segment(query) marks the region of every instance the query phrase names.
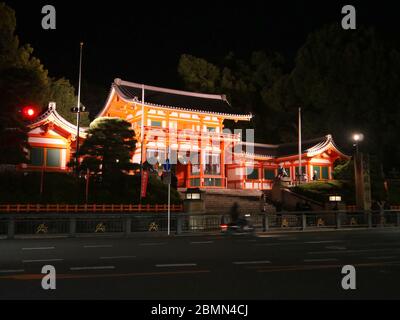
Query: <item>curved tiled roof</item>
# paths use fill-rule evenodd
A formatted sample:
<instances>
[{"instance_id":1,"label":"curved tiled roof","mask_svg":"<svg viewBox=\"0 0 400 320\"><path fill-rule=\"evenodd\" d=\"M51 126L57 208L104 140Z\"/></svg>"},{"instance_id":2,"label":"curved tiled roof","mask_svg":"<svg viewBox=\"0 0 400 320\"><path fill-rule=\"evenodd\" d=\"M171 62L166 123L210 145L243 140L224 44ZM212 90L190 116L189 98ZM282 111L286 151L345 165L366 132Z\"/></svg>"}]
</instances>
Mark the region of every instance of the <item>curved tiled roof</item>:
<instances>
[{"instance_id":1,"label":"curved tiled roof","mask_svg":"<svg viewBox=\"0 0 400 320\"><path fill-rule=\"evenodd\" d=\"M287 157L294 156L298 154L298 143L288 143L276 145L261 144L256 143L252 144L253 152L250 152L243 148L243 152L249 155L257 156L265 158L282 158ZM308 140L302 140L302 152L310 156L320 153L324 151L330 147L334 148L338 153L345 157L348 157L340 151L334 142L331 135L327 135L325 136ZM249 144L243 143L241 145L245 146Z\"/></svg>"},{"instance_id":2,"label":"curved tiled roof","mask_svg":"<svg viewBox=\"0 0 400 320\"><path fill-rule=\"evenodd\" d=\"M121 98L130 102L135 101L141 102L142 96L142 89L144 89L144 98L145 104L159 107L183 110L200 112L201 113L209 113L223 115L236 116L249 119L253 116L249 113L246 113L236 109L231 106L224 95L208 94L197 93L151 86L124 81L120 79L115 79L112 88L115 89Z\"/></svg>"},{"instance_id":3,"label":"curved tiled roof","mask_svg":"<svg viewBox=\"0 0 400 320\"><path fill-rule=\"evenodd\" d=\"M50 102L47 110L39 116L27 126L31 128L37 127L48 120L52 121L53 122L61 127L71 134L76 135L77 130L77 126L71 123L62 117L56 110L56 105L54 102ZM81 137L85 137L86 135L85 131L88 129L84 127L80 127L79 130L79 136Z\"/></svg>"}]
</instances>

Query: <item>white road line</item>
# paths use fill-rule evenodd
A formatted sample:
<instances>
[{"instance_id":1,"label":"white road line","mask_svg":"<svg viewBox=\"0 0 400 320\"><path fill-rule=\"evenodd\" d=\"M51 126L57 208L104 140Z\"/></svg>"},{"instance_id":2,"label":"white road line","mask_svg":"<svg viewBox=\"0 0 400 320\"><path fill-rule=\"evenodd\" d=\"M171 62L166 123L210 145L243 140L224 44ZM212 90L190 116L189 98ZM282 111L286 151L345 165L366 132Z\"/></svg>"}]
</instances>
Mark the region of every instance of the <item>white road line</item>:
<instances>
[{"instance_id":1,"label":"white road line","mask_svg":"<svg viewBox=\"0 0 400 320\"><path fill-rule=\"evenodd\" d=\"M115 266L93 266L89 267L71 267L70 270L72 271L89 270L108 270L115 269Z\"/></svg>"},{"instance_id":2,"label":"white road line","mask_svg":"<svg viewBox=\"0 0 400 320\"><path fill-rule=\"evenodd\" d=\"M100 257L100 259L125 259L136 258L136 256L106 256L104 257Z\"/></svg>"},{"instance_id":3,"label":"white road line","mask_svg":"<svg viewBox=\"0 0 400 320\"><path fill-rule=\"evenodd\" d=\"M0 273L22 273L26 270L22 269L17 269L13 270L0 270Z\"/></svg>"},{"instance_id":4,"label":"white road line","mask_svg":"<svg viewBox=\"0 0 400 320\"><path fill-rule=\"evenodd\" d=\"M27 263L42 262L57 262L65 260L63 259L43 259L39 260L22 260L22 263Z\"/></svg>"},{"instance_id":5,"label":"white road line","mask_svg":"<svg viewBox=\"0 0 400 320\"><path fill-rule=\"evenodd\" d=\"M194 242L190 242L190 244L210 244L214 242L212 241L192 241Z\"/></svg>"},{"instance_id":6,"label":"white road line","mask_svg":"<svg viewBox=\"0 0 400 320\"><path fill-rule=\"evenodd\" d=\"M197 266L197 264L195 263L182 263L180 264L157 264L154 266L159 267L184 267L193 266Z\"/></svg>"},{"instance_id":7,"label":"white road line","mask_svg":"<svg viewBox=\"0 0 400 320\"><path fill-rule=\"evenodd\" d=\"M391 259L398 258L395 256L383 256L379 257L367 257L367 259L374 260L378 260Z\"/></svg>"},{"instance_id":8,"label":"white road line","mask_svg":"<svg viewBox=\"0 0 400 320\"><path fill-rule=\"evenodd\" d=\"M51 250L56 248L54 247L33 247L29 248L22 248L22 250Z\"/></svg>"},{"instance_id":9,"label":"white road line","mask_svg":"<svg viewBox=\"0 0 400 320\"><path fill-rule=\"evenodd\" d=\"M308 254L326 254L345 253L365 253L372 252L391 251L399 251L399 249L395 248L391 249L374 249L356 250L348 250L330 251L324 251L308 252Z\"/></svg>"},{"instance_id":10,"label":"white road line","mask_svg":"<svg viewBox=\"0 0 400 320\"><path fill-rule=\"evenodd\" d=\"M307 262L329 262L338 261L338 259L334 258L329 258L325 259L305 259L302 261Z\"/></svg>"},{"instance_id":11,"label":"white road line","mask_svg":"<svg viewBox=\"0 0 400 320\"><path fill-rule=\"evenodd\" d=\"M155 245L153 246L160 245L164 245L167 243L163 242L165 243L141 243L138 245L145 246L151 246Z\"/></svg>"},{"instance_id":12,"label":"white road line","mask_svg":"<svg viewBox=\"0 0 400 320\"><path fill-rule=\"evenodd\" d=\"M306 244L316 244L331 243L341 243L345 241L343 240L334 240L332 241L328 240L326 241L313 241L303 242Z\"/></svg>"},{"instance_id":13,"label":"white road line","mask_svg":"<svg viewBox=\"0 0 400 320\"><path fill-rule=\"evenodd\" d=\"M342 246L328 246L324 248L327 248L325 249L336 250L347 250L347 248Z\"/></svg>"},{"instance_id":14,"label":"white road line","mask_svg":"<svg viewBox=\"0 0 400 320\"><path fill-rule=\"evenodd\" d=\"M233 264L238 265L254 264L269 264L272 262L268 261L241 261L237 262L233 262Z\"/></svg>"},{"instance_id":15,"label":"white road line","mask_svg":"<svg viewBox=\"0 0 400 320\"><path fill-rule=\"evenodd\" d=\"M114 246L110 245L85 245L82 247L87 248L110 248Z\"/></svg>"}]
</instances>

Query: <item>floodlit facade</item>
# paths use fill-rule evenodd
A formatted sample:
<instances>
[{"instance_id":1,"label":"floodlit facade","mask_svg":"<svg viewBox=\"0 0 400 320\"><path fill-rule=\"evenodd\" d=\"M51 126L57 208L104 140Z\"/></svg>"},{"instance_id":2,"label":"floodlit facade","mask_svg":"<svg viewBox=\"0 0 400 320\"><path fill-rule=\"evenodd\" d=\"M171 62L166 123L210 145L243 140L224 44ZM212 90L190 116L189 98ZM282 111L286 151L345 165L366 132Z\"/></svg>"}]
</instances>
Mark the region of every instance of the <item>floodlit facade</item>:
<instances>
[{"instance_id":1,"label":"floodlit facade","mask_svg":"<svg viewBox=\"0 0 400 320\"><path fill-rule=\"evenodd\" d=\"M174 166L179 188L190 188L255 189L259 190L271 189L279 168L284 169L287 176L294 182L298 178L298 144L269 145L256 143L244 132L231 132L224 127L224 122L229 119L235 122L251 120L252 115L235 110L229 103L224 95L204 94L149 86L115 79L104 107L97 117L119 117L131 123L136 134L138 143L131 161L137 163L147 161L160 171L167 158ZM32 148L30 164L25 166L26 170L70 171L66 165L70 160L75 149L76 137L76 126L69 123L56 112L55 105L50 104L49 109L30 126L29 141ZM337 159L348 158L334 143L332 136L328 135L320 138L302 142L302 171L306 180L332 180L332 171L334 163ZM80 137L85 139L85 129L81 128Z\"/></svg>"}]
</instances>

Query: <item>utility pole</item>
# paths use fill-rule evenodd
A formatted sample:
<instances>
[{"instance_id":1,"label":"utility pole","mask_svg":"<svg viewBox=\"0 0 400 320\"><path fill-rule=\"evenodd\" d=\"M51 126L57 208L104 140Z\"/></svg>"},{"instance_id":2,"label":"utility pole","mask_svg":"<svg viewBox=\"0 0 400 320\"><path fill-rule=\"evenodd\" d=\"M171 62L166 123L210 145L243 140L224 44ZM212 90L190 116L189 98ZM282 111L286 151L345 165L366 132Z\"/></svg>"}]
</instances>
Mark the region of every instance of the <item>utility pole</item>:
<instances>
[{"instance_id":1,"label":"utility pole","mask_svg":"<svg viewBox=\"0 0 400 320\"><path fill-rule=\"evenodd\" d=\"M140 188L140 204L142 204L142 199L143 185L142 180L143 182L143 163L144 157L143 153L144 149L143 143L144 145L144 118L145 120L144 113L144 97L145 93L144 84L142 84L142 108L141 113L142 111L141 118L141 130L140 137L141 149L140 168L140 175L141 179Z\"/></svg>"},{"instance_id":2,"label":"utility pole","mask_svg":"<svg viewBox=\"0 0 400 320\"><path fill-rule=\"evenodd\" d=\"M302 174L302 134L302 130L301 125L302 127L301 118L301 108L299 108L298 111L298 161L299 167L298 171L299 177L299 184L301 184Z\"/></svg>"},{"instance_id":3,"label":"utility pole","mask_svg":"<svg viewBox=\"0 0 400 320\"><path fill-rule=\"evenodd\" d=\"M81 76L82 62L83 42L81 42L80 45L80 53L79 72L79 76L78 93L78 97L76 113L77 127L76 144L75 161L76 169L76 173L78 176L79 158L79 154L78 156L79 151L80 139L79 132L80 134L80 115L81 109L80 105L81 97Z\"/></svg>"}]
</instances>

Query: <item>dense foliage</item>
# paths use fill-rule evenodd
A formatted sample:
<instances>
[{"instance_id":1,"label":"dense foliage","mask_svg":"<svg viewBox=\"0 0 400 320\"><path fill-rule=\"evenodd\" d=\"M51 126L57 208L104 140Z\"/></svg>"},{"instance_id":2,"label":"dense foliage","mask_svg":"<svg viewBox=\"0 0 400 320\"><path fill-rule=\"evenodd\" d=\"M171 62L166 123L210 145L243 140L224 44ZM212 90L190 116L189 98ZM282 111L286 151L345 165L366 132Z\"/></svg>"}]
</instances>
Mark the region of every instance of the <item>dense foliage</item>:
<instances>
[{"instance_id":1,"label":"dense foliage","mask_svg":"<svg viewBox=\"0 0 400 320\"><path fill-rule=\"evenodd\" d=\"M400 90L400 54L398 50L385 43L374 30L360 27L356 30L344 30L338 25L330 25L311 33L303 46L299 49L293 67L284 64L280 55L276 53L255 52L247 60L237 59L231 54L223 61L214 64L203 59L187 55L182 55L177 69L188 89L209 92L226 93L233 107L256 114L252 123L255 130L256 138L267 143L275 143L293 141L297 135L297 109L302 106L303 118L303 139L332 134L337 142L350 153L351 139L352 132L359 131L364 133L365 139L359 147L377 158L387 172L400 166L400 146L397 142L400 117Z\"/></svg>"}]
</instances>

